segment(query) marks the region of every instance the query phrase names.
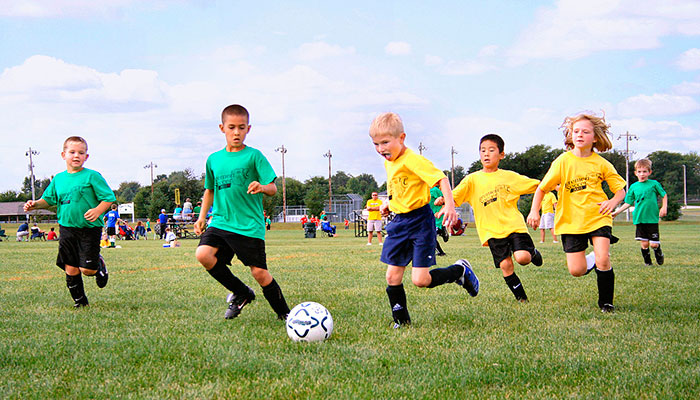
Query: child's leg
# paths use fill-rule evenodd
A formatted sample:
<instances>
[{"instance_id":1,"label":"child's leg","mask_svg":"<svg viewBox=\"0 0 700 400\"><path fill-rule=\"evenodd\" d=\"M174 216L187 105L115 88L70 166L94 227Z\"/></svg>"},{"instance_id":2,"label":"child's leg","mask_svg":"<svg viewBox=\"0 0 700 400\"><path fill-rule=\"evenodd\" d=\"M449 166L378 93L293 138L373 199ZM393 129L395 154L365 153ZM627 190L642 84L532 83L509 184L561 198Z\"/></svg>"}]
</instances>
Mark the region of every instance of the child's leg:
<instances>
[{"instance_id":1,"label":"child's leg","mask_svg":"<svg viewBox=\"0 0 700 400\"><path fill-rule=\"evenodd\" d=\"M196 259L202 264L209 274L223 286L235 294L247 294L249 290L248 286L243 283L240 279L233 275L233 274L227 266L227 261L219 260L217 256L218 248L206 245L199 245L196 251Z\"/></svg>"},{"instance_id":2,"label":"child's leg","mask_svg":"<svg viewBox=\"0 0 700 400\"><path fill-rule=\"evenodd\" d=\"M596 259L596 266L597 282L599 294L598 304L602 311L609 312L614 310L613 304L615 275L610 263L610 257L609 253L610 247L610 239L606 237L595 236L592 238Z\"/></svg>"},{"instance_id":3,"label":"child's leg","mask_svg":"<svg viewBox=\"0 0 700 400\"><path fill-rule=\"evenodd\" d=\"M532 260L532 256L531 253L525 250L518 250L513 253L513 257L515 258L515 261L521 265L525 265L529 264ZM512 267L512 260L509 260L509 261Z\"/></svg>"},{"instance_id":4,"label":"child's leg","mask_svg":"<svg viewBox=\"0 0 700 400\"><path fill-rule=\"evenodd\" d=\"M645 265L649 266L653 264L651 259L649 245L649 241L647 240L640 240L641 252Z\"/></svg>"},{"instance_id":5,"label":"child's leg","mask_svg":"<svg viewBox=\"0 0 700 400\"><path fill-rule=\"evenodd\" d=\"M390 306L392 310L392 314L395 324L402 325L410 324L411 321L409 313L407 309L407 303L405 291L402 283L403 275L405 271L405 267L388 265L386 275L387 284L388 284L386 291L390 302Z\"/></svg>"},{"instance_id":6,"label":"child's leg","mask_svg":"<svg viewBox=\"0 0 700 400\"><path fill-rule=\"evenodd\" d=\"M274 279L267 269L251 266L251 273L254 278L260 285L263 291L263 295L280 319L285 319L290 310L285 299L281 289L277 282Z\"/></svg>"},{"instance_id":7,"label":"child's leg","mask_svg":"<svg viewBox=\"0 0 700 400\"><path fill-rule=\"evenodd\" d=\"M442 285L446 283L452 283L457 281L464 273L464 266L456 263L444 268L435 268L431 270L427 267L416 267L412 268L412 283L418 287L424 287L431 288Z\"/></svg>"},{"instance_id":8,"label":"child's leg","mask_svg":"<svg viewBox=\"0 0 700 400\"><path fill-rule=\"evenodd\" d=\"M80 268L68 265L64 265L64 269L66 273L66 283L70 293L75 303L74 306L77 307L87 306L89 304L85 292Z\"/></svg>"},{"instance_id":9,"label":"child's leg","mask_svg":"<svg viewBox=\"0 0 700 400\"><path fill-rule=\"evenodd\" d=\"M545 237L545 229L540 229L540 243L544 243Z\"/></svg>"},{"instance_id":10,"label":"child's leg","mask_svg":"<svg viewBox=\"0 0 700 400\"><path fill-rule=\"evenodd\" d=\"M507 285L512 292L515 298L520 301L527 301L527 296L524 290L524 288L519 278L514 271L514 265L512 259L509 257L500 262L499 266L502 272L505 281ZM528 256L529 258L529 253L525 252Z\"/></svg>"},{"instance_id":11,"label":"child's leg","mask_svg":"<svg viewBox=\"0 0 700 400\"><path fill-rule=\"evenodd\" d=\"M585 251L580 251L578 252L566 253L567 264L569 271L572 276L579 277L585 275L587 271L587 265L586 260Z\"/></svg>"},{"instance_id":12,"label":"child's leg","mask_svg":"<svg viewBox=\"0 0 700 400\"><path fill-rule=\"evenodd\" d=\"M554 229L550 229L550 231L552 236L553 242L557 243L557 239Z\"/></svg>"}]
</instances>

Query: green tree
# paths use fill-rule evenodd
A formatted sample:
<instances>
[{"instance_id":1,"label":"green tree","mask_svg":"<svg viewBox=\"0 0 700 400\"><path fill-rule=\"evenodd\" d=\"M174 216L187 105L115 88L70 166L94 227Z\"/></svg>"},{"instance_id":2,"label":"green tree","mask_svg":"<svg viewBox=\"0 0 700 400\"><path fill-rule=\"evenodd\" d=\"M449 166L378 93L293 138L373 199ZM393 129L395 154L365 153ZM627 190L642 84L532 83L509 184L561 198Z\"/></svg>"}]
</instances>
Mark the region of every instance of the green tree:
<instances>
[{"instance_id":1,"label":"green tree","mask_svg":"<svg viewBox=\"0 0 700 400\"><path fill-rule=\"evenodd\" d=\"M15 202L19 201L24 202L32 198L30 197L32 196L27 197L27 195L23 193L12 190L8 190L8 191L0 193L0 202Z\"/></svg>"},{"instance_id":2,"label":"green tree","mask_svg":"<svg viewBox=\"0 0 700 400\"><path fill-rule=\"evenodd\" d=\"M132 202L135 196L139 191L141 187L139 183L134 181L128 182L122 182L119 187L115 192L116 197L118 203L125 203ZM150 193L150 185L148 188Z\"/></svg>"},{"instance_id":3,"label":"green tree","mask_svg":"<svg viewBox=\"0 0 700 400\"><path fill-rule=\"evenodd\" d=\"M38 199L42 197L44 190L48 187L53 176L51 178L39 179L35 178L34 186L35 190L35 198ZM22 188L22 192L28 199L32 199L31 179L29 176L24 178Z\"/></svg>"},{"instance_id":4,"label":"green tree","mask_svg":"<svg viewBox=\"0 0 700 400\"><path fill-rule=\"evenodd\" d=\"M457 186L468 173L469 172L466 172L463 166L459 165L455 165L454 170L454 182L452 186L453 188ZM452 170L450 169L445 169L447 170L443 170L443 172L447 177L450 182L452 181ZM480 161L479 164L480 166Z\"/></svg>"},{"instance_id":5,"label":"green tree","mask_svg":"<svg viewBox=\"0 0 700 400\"><path fill-rule=\"evenodd\" d=\"M328 198L327 188L324 188L318 185L312 185L306 192L304 204L308 209L309 213L313 215L320 215L321 211L323 211L325 202Z\"/></svg>"},{"instance_id":6,"label":"green tree","mask_svg":"<svg viewBox=\"0 0 700 400\"><path fill-rule=\"evenodd\" d=\"M375 179L373 175L364 173L350 179L347 184L348 193L353 193L361 195L365 200L365 201L370 198L372 192L380 190Z\"/></svg>"}]
</instances>

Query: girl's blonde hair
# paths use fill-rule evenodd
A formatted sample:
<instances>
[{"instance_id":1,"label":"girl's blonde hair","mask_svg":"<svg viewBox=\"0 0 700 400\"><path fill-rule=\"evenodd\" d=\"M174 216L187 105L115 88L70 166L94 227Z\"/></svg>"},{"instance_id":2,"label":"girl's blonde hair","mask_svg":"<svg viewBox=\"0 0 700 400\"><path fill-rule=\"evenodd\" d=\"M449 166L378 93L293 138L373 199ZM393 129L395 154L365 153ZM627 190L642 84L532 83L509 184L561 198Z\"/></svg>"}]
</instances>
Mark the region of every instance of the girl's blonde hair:
<instances>
[{"instance_id":1,"label":"girl's blonde hair","mask_svg":"<svg viewBox=\"0 0 700 400\"><path fill-rule=\"evenodd\" d=\"M604 116L599 117L591 113L582 113L572 117L566 117L561 127L564 129L564 134L565 138L564 143L567 149L571 150L574 146L572 138L573 126L575 123L584 119L590 121L594 128L595 140L593 147L600 152L604 152L611 149L613 147L609 131L610 125L606 123Z\"/></svg>"}]
</instances>

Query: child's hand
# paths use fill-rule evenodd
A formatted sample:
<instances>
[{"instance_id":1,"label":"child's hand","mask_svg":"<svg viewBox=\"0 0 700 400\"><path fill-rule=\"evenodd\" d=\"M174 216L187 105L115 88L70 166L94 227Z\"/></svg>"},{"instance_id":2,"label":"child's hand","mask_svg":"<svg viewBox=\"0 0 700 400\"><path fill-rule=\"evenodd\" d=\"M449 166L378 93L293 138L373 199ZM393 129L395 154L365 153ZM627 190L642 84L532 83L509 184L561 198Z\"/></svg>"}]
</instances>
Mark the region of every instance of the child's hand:
<instances>
[{"instance_id":1,"label":"child's hand","mask_svg":"<svg viewBox=\"0 0 700 400\"><path fill-rule=\"evenodd\" d=\"M199 218L194 224L194 231L197 236L201 235L204 230L206 222L206 220L201 218Z\"/></svg>"},{"instance_id":2,"label":"child's hand","mask_svg":"<svg viewBox=\"0 0 700 400\"><path fill-rule=\"evenodd\" d=\"M662 207L659 211L659 217L665 217L667 214L667 207Z\"/></svg>"},{"instance_id":3,"label":"child's hand","mask_svg":"<svg viewBox=\"0 0 700 400\"><path fill-rule=\"evenodd\" d=\"M263 191L263 185L256 181L254 181L249 184L247 191L248 194L253 194L262 193Z\"/></svg>"},{"instance_id":4,"label":"child's hand","mask_svg":"<svg viewBox=\"0 0 700 400\"><path fill-rule=\"evenodd\" d=\"M35 201L33 200L29 200L24 204L23 209L25 212L33 210L35 206Z\"/></svg>"},{"instance_id":5,"label":"child's hand","mask_svg":"<svg viewBox=\"0 0 700 400\"><path fill-rule=\"evenodd\" d=\"M610 214L612 217L613 218L614 218L621 212L619 208L617 209Z\"/></svg>"},{"instance_id":6,"label":"child's hand","mask_svg":"<svg viewBox=\"0 0 700 400\"><path fill-rule=\"evenodd\" d=\"M84 217L87 220L91 222L94 222L100 215L99 211L98 211L94 208L92 208L85 212Z\"/></svg>"},{"instance_id":7,"label":"child's hand","mask_svg":"<svg viewBox=\"0 0 700 400\"><path fill-rule=\"evenodd\" d=\"M389 214L389 204L385 203L383 203L379 208L380 213L384 216L388 216Z\"/></svg>"},{"instance_id":8,"label":"child's hand","mask_svg":"<svg viewBox=\"0 0 700 400\"><path fill-rule=\"evenodd\" d=\"M612 201L608 200L607 200L597 204L600 206L599 211L602 215L608 215L615 211L614 210L615 206Z\"/></svg>"},{"instance_id":9,"label":"child's hand","mask_svg":"<svg viewBox=\"0 0 700 400\"><path fill-rule=\"evenodd\" d=\"M455 222L460 218L456 211L454 205L446 205L437 213L438 219L440 216L444 216L443 222L443 226L449 228L453 226Z\"/></svg>"},{"instance_id":10,"label":"child's hand","mask_svg":"<svg viewBox=\"0 0 700 400\"><path fill-rule=\"evenodd\" d=\"M527 223L535 230L539 228L540 220L540 216L538 212L533 212L531 211L527 218Z\"/></svg>"},{"instance_id":11,"label":"child's hand","mask_svg":"<svg viewBox=\"0 0 700 400\"><path fill-rule=\"evenodd\" d=\"M441 196L434 201L434 205L437 206L444 205L444 198L445 197Z\"/></svg>"}]
</instances>

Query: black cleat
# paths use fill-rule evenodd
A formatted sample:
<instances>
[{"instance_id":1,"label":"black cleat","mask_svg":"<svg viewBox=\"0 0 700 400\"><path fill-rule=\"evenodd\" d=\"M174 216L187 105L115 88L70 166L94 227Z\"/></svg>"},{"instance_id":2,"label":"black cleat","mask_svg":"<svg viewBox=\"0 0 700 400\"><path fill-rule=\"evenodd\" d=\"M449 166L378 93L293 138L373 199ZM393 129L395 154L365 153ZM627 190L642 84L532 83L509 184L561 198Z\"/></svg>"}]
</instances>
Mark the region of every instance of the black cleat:
<instances>
[{"instance_id":1,"label":"black cleat","mask_svg":"<svg viewBox=\"0 0 700 400\"><path fill-rule=\"evenodd\" d=\"M615 309L615 308L612 304L606 303L601 306L600 307L601 312L606 313L614 313Z\"/></svg>"},{"instance_id":2,"label":"black cleat","mask_svg":"<svg viewBox=\"0 0 700 400\"><path fill-rule=\"evenodd\" d=\"M248 296L238 296L232 293L227 296L227 302L230 304L225 314L225 319L232 319L237 317L240 313L243 307L255 300L255 295L254 291L250 288L248 288Z\"/></svg>"},{"instance_id":3,"label":"black cleat","mask_svg":"<svg viewBox=\"0 0 700 400\"><path fill-rule=\"evenodd\" d=\"M393 329L398 329L410 327L411 323L411 321L410 320L402 321L397 321L395 320L393 327Z\"/></svg>"},{"instance_id":4,"label":"black cleat","mask_svg":"<svg viewBox=\"0 0 700 400\"><path fill-rule=\"evenodd\" d=\"M541 253L536 249L534 249L534 251L531 257L531 263L536 266L542 266L543 262L543 259Z\"/></svg>"},{"instance_id":5,"label":"black cleat","mask_svg":"<svg viewBox=\"0 0 700 400\"><path fill-rule=\"evenodd\" d=\"M99 288L103 288L107 285L109 276L103 257L100 254L99 258L98 269L95 275L96 283Z\"/></svg>"},{"instance_id":6,"label":"black cleat","mask_svg":"<svg viewBox=\"0 0 700 400\"><path fill-rule=\"evenodd\" d=\"M469 262L465 259L460 259L455 262L455 264L463 266L464 270L463 274L455 283L461 286L468 291L469 294L473 297L477 296L479 291L479 282L478 278L473 271Z\"/></svg>"},{"instance_id":7,"label":"black cleat","mask_svg":"<svg viewBox=\"0 0 700 400\"><path fill-rule=\"evenodd\" d=\"M450 237L446 227L445 228L444 226L439 229L438 228L438 233L442 238L444 242L448 242L449 238Z\"/></svg>"},{"instance_id":8,"label":"black cleat","mask_svg":"<svg viewBox=\"0 0 700 400\"><path fill-rule=\"evenodd\" d=\"M654 255L658 265L660 266L663 265L664 261L664 256L663 252L660 247L656 247L658 248L654 249Z\"/></svg>"},{"instance_id":9,"label":"black cleat","mask_svg":"<svg viewBox=\"0 0 700 400\"><path fill-rule=\"evenodd\" d=\"M288 317L288 313L284 313L286 314L280 314L277 316L278 320L285 321L286 321L287 317Z\"/></svg>"},{"instance_id":10,"label":"black cleat","mask_svg":"<svg viewBox=\"0 0 700 400\"><path fill-rule=\"evenodd\" d=\"M83 297L74 303L73 307L77 309L80 308L89 306L89 304L87 298L88 297L83 296Z\"/></svg>"},{"instance_id":11,"label":"black cleat","mask_svg":"<svg viewBox=\"0 0 700 400\"><path fill-rule=\"evenodd\" d=\"M445 251L436 253L437 256L444 256L447 254L444 252Z\"/></svg>"}]
</instances>

